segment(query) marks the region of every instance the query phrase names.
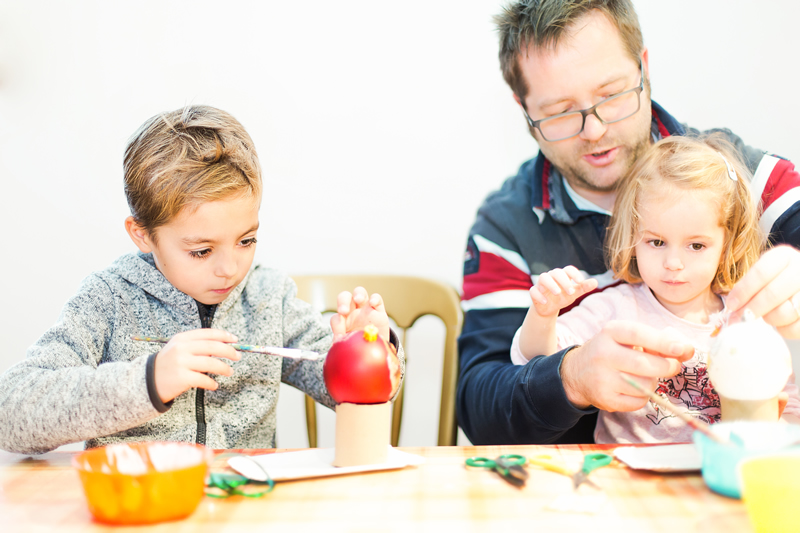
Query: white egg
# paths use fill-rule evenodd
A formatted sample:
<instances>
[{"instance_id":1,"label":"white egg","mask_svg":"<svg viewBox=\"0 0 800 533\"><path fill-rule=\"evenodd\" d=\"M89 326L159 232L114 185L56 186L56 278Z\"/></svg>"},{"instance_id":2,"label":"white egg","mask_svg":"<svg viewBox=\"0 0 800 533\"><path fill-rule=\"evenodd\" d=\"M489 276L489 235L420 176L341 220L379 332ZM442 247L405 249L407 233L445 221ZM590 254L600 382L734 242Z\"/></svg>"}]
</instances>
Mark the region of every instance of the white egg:
<instances>
[{"instance_id":1,"label":"white egg","mask_svg":"<svg viewBox=\"0 0 800 533\"><path fill-rule=\"evenodd\" d=\"M791 356L788 346L776 329L759 318L755 318L750 311L745 311L742 321L722 328L711 348L708 364L708 372L713 386L718 393L730 399L747 400L761 400L775 397L784 387L791 373Z\"/></svg>"}]
</instances>

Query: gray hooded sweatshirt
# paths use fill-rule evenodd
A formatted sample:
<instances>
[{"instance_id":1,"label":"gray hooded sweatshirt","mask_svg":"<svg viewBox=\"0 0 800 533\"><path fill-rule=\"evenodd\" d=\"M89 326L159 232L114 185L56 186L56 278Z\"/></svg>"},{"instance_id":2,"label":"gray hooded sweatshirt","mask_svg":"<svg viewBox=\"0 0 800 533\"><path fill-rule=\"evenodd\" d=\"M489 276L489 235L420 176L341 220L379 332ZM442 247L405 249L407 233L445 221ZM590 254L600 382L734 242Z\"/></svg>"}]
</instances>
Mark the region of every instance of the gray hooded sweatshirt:
<instances>
[{"instance_id":1,"label":"gray hooded sweatshirt","mask_svg":"<svg viewBox=\"0 0 800 533\"><path fill-rule=\"evenodd\" d=\"M319 403L332 408L335 404L325 388L322 375L323 360L298 361L262 354L240 352L241 360L230 363L234 373L231 377L213 376L219 385L216 391L191 389L164 406L154 391L154 361L160 346L131 340L131 336L167 337L202 326L197 301L172 286L156 267L150 254L135 253L123 256L105 270L91 274L82 283L76 295L67 302L57 323L30 348L25 359L7 370L0 378L0 449L25 454L45 453L67 443L86 441L87 448L125 441L167 440L203 443L212 448L275 448L276 408L281 380L312 396ZM249 344L298 348L327 353L332 341L332 332L323 317L306 303L297 299L294 281L275 270L255 265L245 278L216 309L210 327L228 331ZM392 334L401 364L404 371L403 351Z\"/></svg>"}]
</instances>

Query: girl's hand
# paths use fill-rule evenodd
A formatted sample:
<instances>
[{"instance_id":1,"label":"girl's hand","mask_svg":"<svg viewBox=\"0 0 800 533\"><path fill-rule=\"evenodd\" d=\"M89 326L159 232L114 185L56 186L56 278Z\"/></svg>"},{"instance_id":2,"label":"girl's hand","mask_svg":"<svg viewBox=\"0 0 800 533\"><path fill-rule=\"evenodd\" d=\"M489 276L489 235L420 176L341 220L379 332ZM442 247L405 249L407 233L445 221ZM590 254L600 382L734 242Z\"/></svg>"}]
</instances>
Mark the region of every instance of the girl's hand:
<instances>
[{"instance_id":1,"label":"girl's hand","mask_svg":"<svg viewBox=\"0 0 800 533\"><path fill-rule=\"evenodd\" d=\"M593 290L597 287L597 280L591 278L587 280L576 267L570 265L562 269L554 269L540 275L536 283L530 290L531 299L536 312L543 317L556 316L561 309L570 305L578 298Z\"/></svg>"},{"instance_id":2,"label":"girl's hand","mask_svg":"<svg viewBox=\"0 0 800 533\"><path fill-rule=\"evenodd\" d=\"M241 358L240 354L225 342L236 342L236 336L220 330L204 328L180 333L174 336L157 354L155 362L155 380L156 390L162 402L169 402L190 388L197 387L215 391L218 387L217 382L206 374L229 376L234 373L229 365L219 359L224 358L235 362Z\"/></svg>"},{"instance_id":3,"label":"girl's hand","mask_svg":"<svg viewBox=\"0 0 800 533\"><path fill-rule=\"evenodd\" d=\"M364 327L368 324L372 324L377 327L382 338L389 342L389 320L385 310L384 303L381 296L376 293L369 296L366 290L362 287L356 287L352 293L346 291L339 294L337 300L337 314L331 317L331 327L334 334L334 342L347 333Z\"/></svg>"}]
</instances>

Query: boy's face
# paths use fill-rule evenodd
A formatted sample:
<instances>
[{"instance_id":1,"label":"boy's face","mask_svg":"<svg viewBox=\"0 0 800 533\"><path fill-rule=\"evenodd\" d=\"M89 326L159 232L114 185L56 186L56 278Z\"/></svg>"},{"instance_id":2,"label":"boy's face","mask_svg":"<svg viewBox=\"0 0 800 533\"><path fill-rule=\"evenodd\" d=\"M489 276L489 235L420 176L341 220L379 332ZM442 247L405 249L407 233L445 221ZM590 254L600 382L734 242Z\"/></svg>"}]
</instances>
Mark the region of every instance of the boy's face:
<instances>
[{"instance_id":1,"label":"boy's face","mask_svg":"<svg viewBox=\"0 0 800 533\"><path fill-rule=\"evenodd\" d=\"M209 305L221 303L243 279L248 272L254 258L260 199L236 195L219 200L203 203L195 210L190 207L185 208L169 223L157 228L157 243L145 232L136 237L136 229L128 229L134 241L143 253L152 252L157 267L172 285L201 303Z\"/></svg>"}]
</instances>

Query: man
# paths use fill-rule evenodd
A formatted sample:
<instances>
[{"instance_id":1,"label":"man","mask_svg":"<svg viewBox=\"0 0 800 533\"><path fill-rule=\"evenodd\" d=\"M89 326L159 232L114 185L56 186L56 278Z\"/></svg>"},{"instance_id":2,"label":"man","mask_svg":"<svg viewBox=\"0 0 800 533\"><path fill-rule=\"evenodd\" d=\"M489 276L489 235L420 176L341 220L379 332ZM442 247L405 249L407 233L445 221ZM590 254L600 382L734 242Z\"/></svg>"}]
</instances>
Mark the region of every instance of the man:
<instances>
[{"instance_id":1,"label":"man","mask_svg":"<svg viewBox=\"0 0 800 533\"><path fill-rule=\"evenodd\" d=\"M501 69L541 150L537 157L523 164L518 173L486 199L470 232L464 269L463 304L465 319L459 343L461 369L458 394L458 421L470 440L477 444L591 442L597 410L632 411L643 407L648 399L619 377L624 373L651 382L654 391L658 378L677 374L682 361L692 356L693 348L666 333L637 323L611 322L587 344L533 359L526 366L513 366L508 355L512 339L531 303L528 292L539 273L571 264L598 280L600 291L614 282L603 261L603 241L615 199L615 186L643 150L663 136L698 133L685 127L650 98L648 53L630 0L524 0L510 6L496 18L501 36ZM723 130L754 174L752 186L762 202L761 224L775 244L787 243L768 251L727 297L727 306L732 312L747 307L776 327L786 337L800 337L800 253L795 248L800 247L800 177L790 162L748 147L728 130Z\"/></svg>"}]
</instances>

